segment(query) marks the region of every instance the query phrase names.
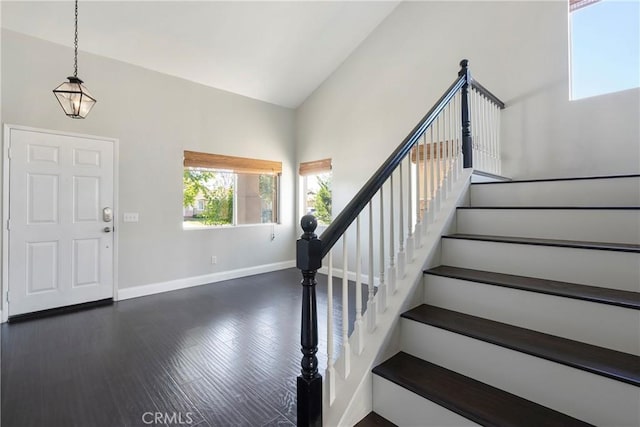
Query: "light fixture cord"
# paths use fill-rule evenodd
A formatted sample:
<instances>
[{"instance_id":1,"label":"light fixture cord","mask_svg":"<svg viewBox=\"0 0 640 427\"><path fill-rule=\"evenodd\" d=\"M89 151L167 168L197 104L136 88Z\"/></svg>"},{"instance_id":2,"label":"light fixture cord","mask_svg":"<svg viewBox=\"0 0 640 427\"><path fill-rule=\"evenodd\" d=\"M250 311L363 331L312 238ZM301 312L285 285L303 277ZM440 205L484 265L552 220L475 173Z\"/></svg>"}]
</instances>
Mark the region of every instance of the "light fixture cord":
<instances>
[{"instance_id":1,"label":"light fixture cord","mask_svg":"<svg viewBox=\"0 0 640 427\"><path fill-rule=\"evenodd\" d=\"M75 0L75 29L74 50L74 77L76 77L77 79L78 61L78 0Z\"/></svg>"}]
</instances>

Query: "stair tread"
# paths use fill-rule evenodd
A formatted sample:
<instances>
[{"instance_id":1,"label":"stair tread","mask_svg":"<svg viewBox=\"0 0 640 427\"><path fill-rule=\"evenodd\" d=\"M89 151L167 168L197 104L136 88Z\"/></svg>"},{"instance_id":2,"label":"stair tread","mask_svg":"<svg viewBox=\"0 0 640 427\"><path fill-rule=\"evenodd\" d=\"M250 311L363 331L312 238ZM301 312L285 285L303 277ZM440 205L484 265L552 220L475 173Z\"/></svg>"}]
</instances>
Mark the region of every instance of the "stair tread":
<instances>
[{"instance_id":1,"label":"stair tread","mask_svg":"<svg viewBox=\"0 0 640 427\"><path fill-rule=\"evenodd\" d=\"M370 412L370 413L357 423L354 427L396 427L398 426L385 418L374 412Z\"/></svg>"},{"instance_id":2,"label":"stair tread","mask_svg":"<svg viewBox=\"0 0 640 427\"><path fill-rule=\"evenodd\" d=\"M583 241L548 239L517 237L470 234L463 234L457 233L443 236L443 238L459 239L483 241L535 245L563 247L617 251L628 252L635 252L640 253L640 245L636 244L620 243L593 242Z\"/></svg>"},{"instance_id":3,"label":"stair tread","mask_svg":"<svg viewBox=\"0 0 640 427\"><path fill-rule=\"evenodd\" d=\"M402 314L402 317L507 348L583 370L640 387L640 357L630 354L592 345L474 316L424 304Z\"/></svg>"},{"instance_id":4,"label":"stair tread","mask_svg":"<svg viewBox=\"0 0 640 427\"><path fill-rule=\"evenodd\" d=\"M423 272L427 274L476 282L559 296L624 307L634 309L640 309L640 292L629 291L593 286L536 278L478 270L447 266L439 266Z\"/></svg>"},{"instance_id":5,"label":"stair tread","mask_svg":"<svg viewBox=\"0 0 640 427\"><path fill-rule=\"evenodd\" d=\"M564 414L465 376L403 352L402 351L373 369L374 373L481 425L500 426L567 426L589 426L589 424Z\"/></svg>"}]
</instances>

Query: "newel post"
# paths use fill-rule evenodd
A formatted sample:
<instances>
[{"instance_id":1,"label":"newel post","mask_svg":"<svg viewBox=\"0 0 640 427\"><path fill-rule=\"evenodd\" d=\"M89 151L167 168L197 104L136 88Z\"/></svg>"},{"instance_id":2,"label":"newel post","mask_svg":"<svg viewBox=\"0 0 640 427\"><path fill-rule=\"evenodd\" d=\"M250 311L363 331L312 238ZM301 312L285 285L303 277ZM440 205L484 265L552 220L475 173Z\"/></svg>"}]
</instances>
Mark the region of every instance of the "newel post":
<instances>
[{"instance_id":1,"label":"newel post","mask_svg":"<svg viewBox=\"0 0 640 427\"><path fill-rule=\"evenodd\" d=\"M316 356L318 343L317 309L316 302L316 282L315 278L317 271L321 266L321 242L314 232L317 226L317 219L312 215L304 215L301 220L301 227L305 231L297 242L296 251L297 268L301 270L303 278L301 283L303 288L301 330L301 351L303 355L301 362L301 375L297 377L297 427L322 427L322 377L318 372L318 360Z\"/></svg>"},{"instance_id":2,"label":"newel post","mask_svg":"<svg viewBox=\"0 0 640 427\"><path fill-rule=\"evenodd\" d=\"M465 82L462 88L461 95L462 100L461 104L462 141L463 168L470 168L473 166L472 151L472 142L469 103L469 90L471 79L471 75L468 66L468 60L464 59L460 62L461 69L458 74L458 76L465 76Z\"/></svg>"}]
</instances>

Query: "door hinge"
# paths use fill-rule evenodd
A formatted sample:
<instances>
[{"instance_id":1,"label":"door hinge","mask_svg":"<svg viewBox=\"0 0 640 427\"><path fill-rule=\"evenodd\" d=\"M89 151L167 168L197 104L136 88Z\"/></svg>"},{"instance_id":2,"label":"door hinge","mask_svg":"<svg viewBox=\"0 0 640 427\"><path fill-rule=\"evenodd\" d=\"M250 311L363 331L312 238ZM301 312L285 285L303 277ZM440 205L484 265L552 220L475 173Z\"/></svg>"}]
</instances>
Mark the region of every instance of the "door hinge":
<instances>
[{"instance_id":1,"label":"door hinge","mask_svg":"<svg viewBox=\"0 0 640 427\"><path fill-rule=\"evenodd\" d=\"M13 149L14 148L10 147L8 149L8 158L11 159L12 159L13 155Z\"/></svg>"},{"instance_id":2,"label":"door hinge","mask_svg":"<svg viewBox=\"0 0 640 427\"><path fill-rule=\"evenodd\" d=\"M6 223L6 229L9 230L10 230L11 221L9 218Z\"/></svg>"},{"instance_id":3,"label":"door hinge","mask_svg":"<svg viewBox=\"0 0 640 427\"><path fill-rule=\"evenodd\" d=\"M9 292L7 289L6 294L6 301L9 302Z\"/></svg>"}]
</instances>

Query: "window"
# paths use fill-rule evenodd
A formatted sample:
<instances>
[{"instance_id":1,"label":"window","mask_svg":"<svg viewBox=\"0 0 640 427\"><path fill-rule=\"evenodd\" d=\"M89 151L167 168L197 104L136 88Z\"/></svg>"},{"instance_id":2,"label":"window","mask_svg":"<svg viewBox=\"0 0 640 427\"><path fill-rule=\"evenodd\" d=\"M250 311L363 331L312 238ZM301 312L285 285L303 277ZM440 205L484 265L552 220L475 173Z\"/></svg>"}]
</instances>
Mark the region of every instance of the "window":
<instances>
[{"instance_id":1,"label":"window","mask_svg":"<svg viewBox=\"0 0 640 427\"><path fill-rule=\"evenodd\" d=\"M569 0L570 6L571 79L571 99L579 99L629 89L640 86L640 6L640 2L632 0Z\"/></svg>"},{"instance_id":2,"label":"window","mask_svg":"<svg viewBox=\"0 0 640 427\"><path fill-rule=\"evenodd\" d=\"M306 162L300 163L299 173L301 180L301 206L303 214L312 213L317 219L319 224L329 224L332 219L332 189L331 185L332 173L331 159L318 160L318 161Z\"/></svg>"},{"instance_id":3,"label":"window","mask_svg":"<svg viewBox=\"0 0 640 427\"><path fill-rule=\"evenodd\" d=\"M278 221L278 207L279 179L282 169L282 163L278 162L184 151L183 191L183 223L185 228L208 226L226 226L246 224L274 223Z\"/></svg>"}]
</instances>

